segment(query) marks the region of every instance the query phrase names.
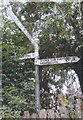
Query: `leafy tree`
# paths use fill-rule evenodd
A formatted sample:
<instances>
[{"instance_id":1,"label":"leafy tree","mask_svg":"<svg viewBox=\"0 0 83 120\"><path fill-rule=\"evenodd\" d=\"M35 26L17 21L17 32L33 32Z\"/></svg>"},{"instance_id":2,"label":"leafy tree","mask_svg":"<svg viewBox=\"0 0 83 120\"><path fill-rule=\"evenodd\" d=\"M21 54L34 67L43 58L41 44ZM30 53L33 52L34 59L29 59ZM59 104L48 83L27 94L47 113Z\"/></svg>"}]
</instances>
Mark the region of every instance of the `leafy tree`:
<instances>
[{"instance_id":1,"label":"leafy tree","mask_svg":"<svg viewBox=\"0 0 83 120\"><path fill-rule=\"evenodd\" d=\"M33 49L30 44L21 31L19 31L19 30L15 24L5 18L4 17L4 22L3 35L2 50L3 54L2 56L3 60L2 67L3 69L2 80L3 94L2 92L3 98L3 111L4 109L3 117L15 117L15 116L19 117L21 110L22 109L26 109L26 107L31 110L34 110L34 102L30 101L31 98L34 101L34 82L35 84L34 77L34 71L33 60L26 60L20 61L19 58L20 57L26 53L30 52L32 50L33 52ZM27 105L29 104L30 106Z\"/></svg>"},{"instance_id":2,"label":"leafy tree","mask_svg":"<svg viewBox=\"0 0 83 120\"><path fill-rule=\"evenodd\" d=\"M80 30L82 30L83 25L82 18L83 20L82 14L83 12L82 7L82 3L78 3L70 2L69 3L65 2L60 3L52 2L39 3L37 2L26 2L25 4L19 3L15 3L11 2L11 5L14 12L18 17L22 23L28 30L30 34L34 37L38 37L40 41L40 49L39 54L40 52L40 58L52 58L57 57L78 55L80 58L80 49L83 45L82 41L83 35L81 35ZM11 108L11 114L15 116L19 112L15 113L16 110L19 111L27 105L27 109L31 110L31 111L35 109L34 104L35 103L34 96L34 87L35 83L34 74L34 66L33 64L34 60L25 60L21 61L17 59L21 56L22 56L27 53L31 52L35 51L34 50L31 44L24 35L17 27L16 25L6 18L4 18L3 40L2 46L3 48L3 105L4 109L9 108ZM42 66L38 69L40 69L40 82L41 102L42 108L48 107L49 109L51 102L50 98L53 94L54 93L50 93L51 89L52 89L50 85L54 85L59 94L62 89L63 85L67 79L66 75L72 65L70 64L63 64L65 65ZM59 80L57 80L57 77L59 77ZM32 95L31 93L32 90Z\"/></svg>"}]
</instances>

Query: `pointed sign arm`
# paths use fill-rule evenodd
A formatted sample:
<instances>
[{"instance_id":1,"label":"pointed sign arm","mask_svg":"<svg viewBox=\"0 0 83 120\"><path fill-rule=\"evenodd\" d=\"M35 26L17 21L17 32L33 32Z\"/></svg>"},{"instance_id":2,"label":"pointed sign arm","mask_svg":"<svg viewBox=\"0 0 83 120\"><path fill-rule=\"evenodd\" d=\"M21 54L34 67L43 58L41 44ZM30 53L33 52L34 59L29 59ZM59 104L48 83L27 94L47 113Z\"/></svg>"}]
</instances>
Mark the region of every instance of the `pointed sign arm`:
<instances>
[{"instance_id":1,"label":"pointed sign arm","mask_svg":"<svg viewBox=\"0 0 83 120\"><path fill-rule=\"evenodd\" d=\"M6 9L6 11L9 17L10 15L11 18L15 23L21 30L23 32L33 45L35 45L35 41L34 40L27 30L22 24L15 14L13 12L10 6L9 5Z\"/></svg>"},{"instance_id":2,"label":"pointed sign arm","mask_svg":"<svg viewBox=\"0 0 83 120\"><path fill-rule=\"evenodd\" d=\"M32 59L35 58L36 54L35 56L35 53L30 53L26 54L22 57L19 58L19 60L29 59L32 58Z\"/></svg>"},{"instance_id":3,"label":"pointed sign arm","mask_svg":"<svg viewBox=\"0 0 83 120\"><path fill-rule=\"evenodd\" d=\"M39 59L35 60L35 65L41 65L39 66L44 65L50 65L59 64L72 63L77 62L81 59L76 56L66 56L68 57L63 57L55 58L41 59Z\"/></svg>"}]
</instances>

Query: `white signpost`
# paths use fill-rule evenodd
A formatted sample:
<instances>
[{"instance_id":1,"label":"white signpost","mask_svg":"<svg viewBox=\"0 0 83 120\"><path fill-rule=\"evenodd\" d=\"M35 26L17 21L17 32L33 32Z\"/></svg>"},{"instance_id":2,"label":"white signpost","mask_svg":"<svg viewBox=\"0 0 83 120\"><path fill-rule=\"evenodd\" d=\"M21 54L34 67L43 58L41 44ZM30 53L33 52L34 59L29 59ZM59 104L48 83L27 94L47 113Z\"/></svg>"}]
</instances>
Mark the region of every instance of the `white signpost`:
<instances>
[{"instance_id":1,"label":"white signpost","mask_svg":"<svg viewBox=\"0 0 83 120\"><path fill-rule=\"evenodd\" d=\"M39 77L39 66L45 65L49 65L60 64L69 63L78 62L80 59L78 57L74 56L63 57L55 58L41 59L39 59L39 45L38 44L39 40L37 39L34 40L33 38L22 24L13 12L11 8L12 7L7 7L6 11L7 11L8 16L12 17L11 18L15 23L21 30L26 36L32 44L34 47L35 52L34 53L30 53L23 56L24 57L19 58L20 60L34 58L35 60L34 59L35 69L35 77L36 83L35 92L36 106L36 111L39 111L40 109L40 92Z\"/></svg>"}]
</instances>

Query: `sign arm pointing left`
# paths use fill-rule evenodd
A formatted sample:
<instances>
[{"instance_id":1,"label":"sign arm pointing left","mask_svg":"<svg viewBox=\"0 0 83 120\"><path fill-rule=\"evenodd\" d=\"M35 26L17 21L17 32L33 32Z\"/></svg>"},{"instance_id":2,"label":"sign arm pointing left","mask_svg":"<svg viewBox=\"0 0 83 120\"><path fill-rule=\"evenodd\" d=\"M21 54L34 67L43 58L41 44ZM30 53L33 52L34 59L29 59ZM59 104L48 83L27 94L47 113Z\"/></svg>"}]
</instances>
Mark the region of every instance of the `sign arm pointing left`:
<instances>
[{"instance_id":1,"label":"sign arm pointing left","mask_svg":"<svg viewBox=\"0 0 83 120\"><path fill-rule=\"evenodd\" d=\"M6 11L9 17L10 15L11 18L15 23L21 30L26 36L33 45L35 46L35 41L34 40L27 30L22 24L20 21L13 12L11 6L8 6L6 9Z\"/></svg>"}]
</instances>

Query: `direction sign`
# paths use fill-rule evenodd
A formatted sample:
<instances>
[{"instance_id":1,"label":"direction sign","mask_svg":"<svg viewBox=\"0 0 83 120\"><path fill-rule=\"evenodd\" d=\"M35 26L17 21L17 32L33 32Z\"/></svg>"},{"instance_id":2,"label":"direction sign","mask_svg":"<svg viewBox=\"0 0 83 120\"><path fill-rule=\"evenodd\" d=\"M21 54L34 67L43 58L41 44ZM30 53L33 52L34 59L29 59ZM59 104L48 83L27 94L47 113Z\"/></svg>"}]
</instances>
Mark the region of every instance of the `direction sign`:
<instances>
[{"instance_id":1,"label":"direction sign","mask_svg":"<svg viewBox=\"0 0 83 120\"><path fill-rule=\"evenodd\" d=\"M35 78L36 82L35 93L36 97L35 95L36 101L35 99L36 105L36 111L39 111L40 109L40 85L39 82L40 84L39 79L39 64L40 66L44 65L48 65L61 64L67 63L78 62L80 59L78 57L74 56L70 57L72 56L66 57L53 58L43 59L39 59L39 42L38 44L39 41L36 37L34 42L34 39L29 33L27 30L22 24L13 12L10 6L9 7L8 6L6 10L8 15L9 16L10 16L15 23L26 36L29 40L34 46L35 52L34 53L30 53L23 56L24 57L19 58L20 60L32 58L35 58L34 62L35 64ZM81 32L83 35L83 30Z\"/></svg>"},{"instance_id":2,"label":"direction sign","mask_svg":"<svg viewBox=\"0 0 83 120\"><path fill-rule=\"evenodd\" d=\"M59 64L70 63L77 62L81 59L75 56L69 56L67 57L63 57L55 58L43 59L39 59L35 60L35 65L41 65L39 66L44 65L48 65Z\"/></svg>"},{"instance_id":3,"label":"direction sign","mask_svg":"<svg viewBox=\"0 0 83 120\"><path fill-rule=\"evenodd\" d=\"M23 57L19 58L21 60L33 58L35 58L35 53L28 53L30 54L25 54Z\"/></svg>"},{"instance_id":4,"label":"direction sign","mask_svg":"<svg viewBox=\"0 0 83 120\"><path fill-rule=\"evenodd\" d=\"M34 40L27 30L22 24L17 17L13 12L10 6L8 7L7 7L6 11L8 15L9 16L10 16L15 23L21 30L31 42L35 47L35 41Z\"/></svg>"}]
</instances>

